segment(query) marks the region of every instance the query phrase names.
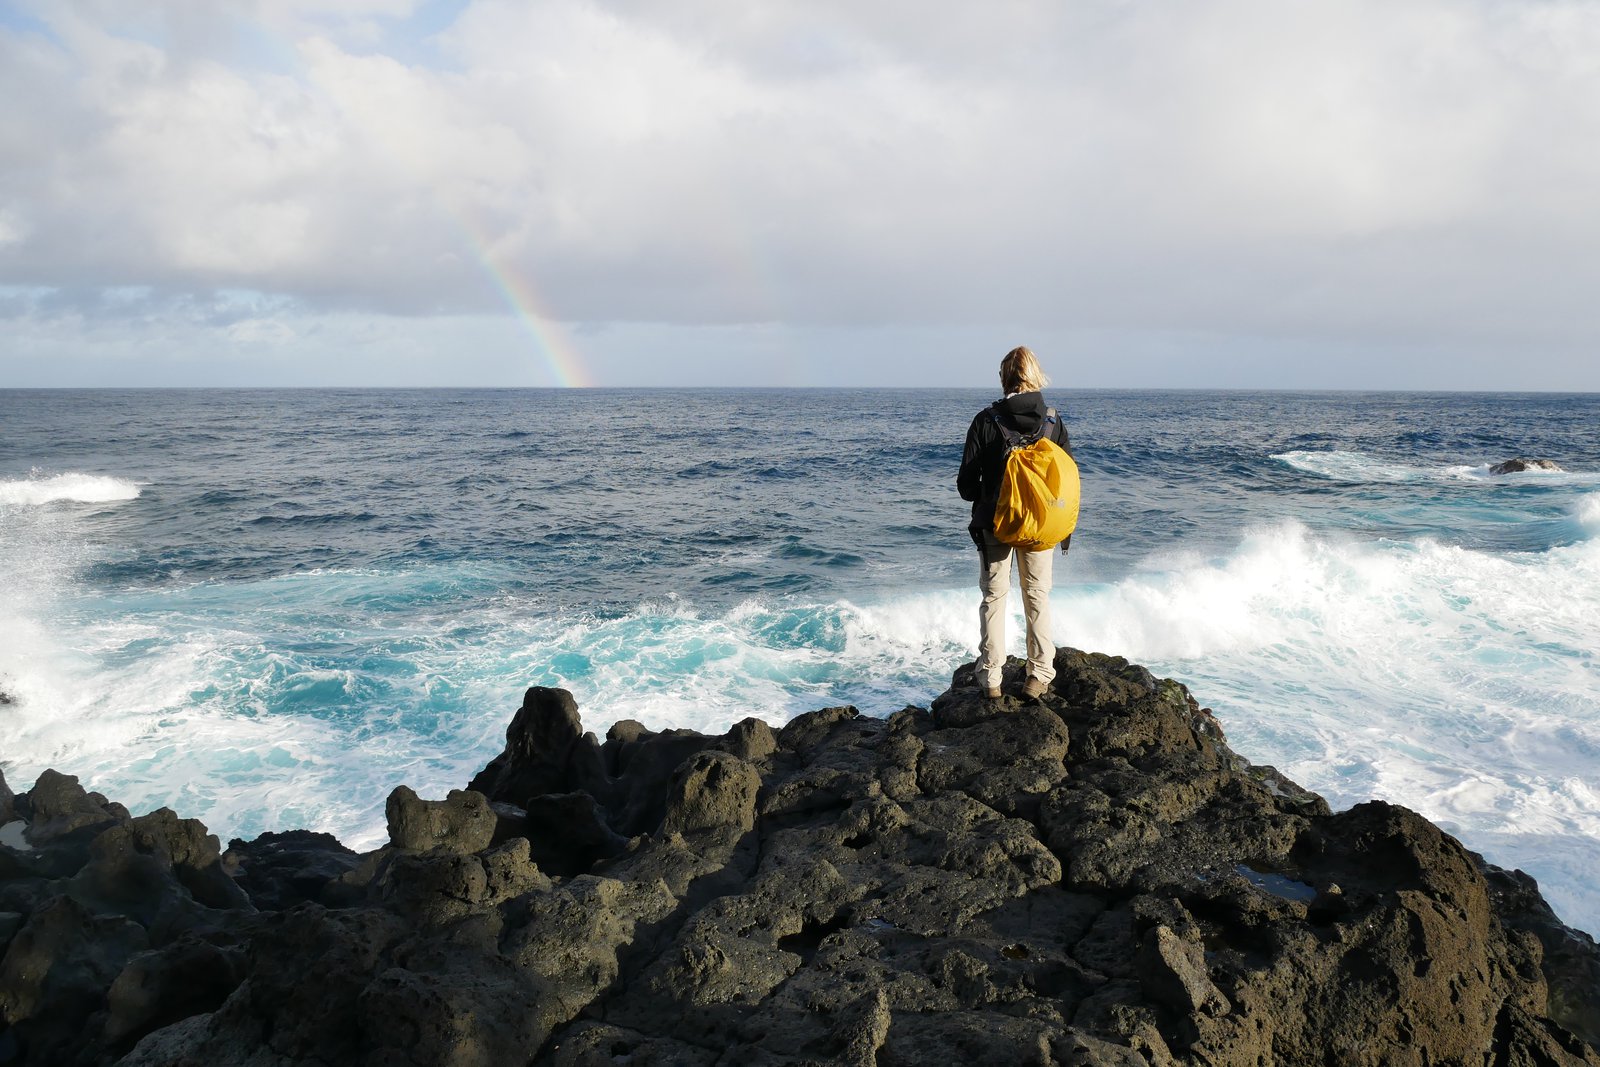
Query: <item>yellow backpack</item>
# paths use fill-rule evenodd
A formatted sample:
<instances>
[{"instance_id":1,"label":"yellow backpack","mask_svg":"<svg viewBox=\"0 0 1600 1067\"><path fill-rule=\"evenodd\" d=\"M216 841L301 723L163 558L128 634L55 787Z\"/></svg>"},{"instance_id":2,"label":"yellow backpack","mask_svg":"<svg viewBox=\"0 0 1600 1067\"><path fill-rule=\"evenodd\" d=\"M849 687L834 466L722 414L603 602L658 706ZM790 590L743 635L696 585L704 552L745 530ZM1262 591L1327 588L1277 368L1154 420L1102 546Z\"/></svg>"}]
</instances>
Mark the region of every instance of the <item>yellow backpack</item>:
<instances>
[{"instance_id":1,"label":"yellow backpack","mask_svg":"<svg viewBox=\"0 0 1600 1067\"><path fill-rule=\"evenodd\" d=\"M1074 460L1051 437L1050 430L1058 420L1055 409L1049 408L1037 436L1030 439L1007 428L997 412L990 414L1006 445L1006 456L994 517L994 535L1001 543L1031 551L1052 548L1072 534L1077 522L1080 498L1080 476Z\"/></svg>"}]
</instances>

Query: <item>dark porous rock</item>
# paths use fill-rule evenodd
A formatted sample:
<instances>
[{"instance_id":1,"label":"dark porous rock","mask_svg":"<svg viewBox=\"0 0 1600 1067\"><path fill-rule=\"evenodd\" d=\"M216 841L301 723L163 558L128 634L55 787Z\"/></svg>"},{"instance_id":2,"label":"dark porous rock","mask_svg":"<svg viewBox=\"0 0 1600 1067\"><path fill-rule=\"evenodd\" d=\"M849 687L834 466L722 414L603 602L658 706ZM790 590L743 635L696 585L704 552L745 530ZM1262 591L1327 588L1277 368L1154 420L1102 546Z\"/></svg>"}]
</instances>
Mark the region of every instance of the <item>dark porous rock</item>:
<instances>
[{"instance_id":1,"label":"dark porous rock","mask_svg":"<svg viewBox=\"0 0 1600 1067\"><path fill-rule=\"evenodd\" d=\"M386 812L391 848L412 851L440 850L469 855L490 847L495 835L497 818L484 794L469 790L452 790L443 801L423 801L408 787L402 785L393 790L387 801Z\"/></svg>"},{"instance_id":2,"label":"dark porous rock","mask_svg":"<svg viewBox=\"0 0 1600 1067\"><path fill-rule=\"evenodd\" d=\"M468 788L491 798L519 804L529 796L568 791L575 754L585 736L575 700L567 690L533 686L526 691L523 703L508 726L506 749L473 778Z\"/></svg>"},{"instance_id":3,"label":"dark porous rock","mask_svg":"<svg viewBox=\"0 0 1600 1067\"><path fill-rule=\"evenodd\" d=\"M1485 865L1491 900L1501 921L1509 930L1533 936L1539 941L1541 966L1548 990L1545 1007L1552 1019L1596 1047L1600 1047L1600 975L1600 952L1591 936L1564 926L1539 893L1535 880L1524 872Z\"/></svg>"},{"instance_id":4,"label":"dark porous rock","mask_svg":"<svg viewBox=\"0 0 1600 1067\"><path fill-rule=\"evenodd\" d=\"M1203 946L1194 942L1186 942L1166 926L1158 925L1147 929L1138 959L1139 976L1144 993L1152 999L1185 1016L1201 1014L1222 1015L1232 1010L1229 1001L1208 978Z\"/></svg>"},{"instance_id":5,"label":"dark porous rock","mask_svg":"<svg viewBox=\"0 0 1600 1067\"><path fill-rule=\"evenodd\" d=\"M86 864L67 882L67 893L99 914L114 914L132 918L161 937L217 922L213 909L250 909L248 895L222 870L218 841L196 820L181 820L167 808L106 828L89 843Z\"/></svg>"},{"instance_id":6,"label":"dark porous rock","mask_svg":"<svg viewBox=\"0 0 1600 1067\"><path fill-rule=\"evenodd\" d=\"M278 911L305 902L329 903L324 896L328 886L357 867L361 857L329 834L302 830L292 830L283 833L267 832L248 842L238 839L232 840L222 858L223 867L258 909Z\"/></svg>"},{"instance_id":7,"label":"dark porous rock","mask_svg":"<svg viewBox=\"0 0 1600 1067\"><path fill-rule=\"evenodd\" d=\"M525 837L528 831L527 811L519 806L500 801L490 801L490 807L495 816L495 827L492 845L500 845L513 838Z\"/></svg>"},{"instance_id":8,"label":"dark porous rock","mask_svg":"<svg viewBox=\"0 0 1600 1067\"><path fill-rule=\"evenodd\" d=\"M13 791L7 785L2 771L0 771L0 826L10 822L16 817L15 798Z\"/></svg>"},{"instance_id":9,"label":"dark porous rock","mask_svg":"<svg viewBox=\"0 0 1600 1067\"><path fill-rule=\"evenodd\" d=\"M1529 458L1517 457L1494 464L1489 469L1489 473L1493 475L1501 475L1531 471L1543 471L1560 472L1564 469L1553 461L1541 458Z\"/></svg>"},{"instance_id":10,"label":"dark porous rock","mask_svg":"<svg viewBox=\"0 0 1600 1067\"><path fill-rule=\"evenodd\" d=\"M146 815L131 819L125 825L134 846L142 851L156 854L173 869L179 881L200 904L215 909L248 907L248 896L223 869L218 839L198 820L180 818L168 808L161 808Z\"/></svg>"},{"instance_id":11,"label":"dark porous rock","mask_svg":"<svg viewBox=\"0 0 1600 1067\"><path fill-rule=\"evenodd\" d=\"M731 826L748 831L754 824L756 797L761 784L760 774L752 765L726 752L702 751L689 758L677 769L670 783L667 806L662 825L663 833L688 833L699 830Z\"/></svg>"},{"instance_id":12,"label":"dark porous rock","mask_svg":"<svg viewBox=\"0 0 1600 1067\"><path fill-rule=\"evenodd\" d=\"M30 824L26 832L27 840L36 847L64 837L91 835L127 816L125 808L108 806L103 798L86 791L75 777L48 769L43 772L27 795Z\"/></svg>"},{"instance_id":13,"label":"dark porous rock","mask_svg":"<svg viewBox=\"0 0 1600 1067\"><path fill-rule=\"evenodd\" d=\"M586 792L551 794L530 798L523 816L525 836L529 843L534 861L544 870L556 875L569 876L587 871L599 860L616 856L626 848L627 840L612 830L604 812L594 797Z\"/></svg>"},{"instance_id":14,"label":"dark porous rock","mask_svg":"<svg viewBox=\"0 0 1600 1067\"><path fill-rule=\"evenodd\" d=\"M40 857L0 849L0 914L1 1036L50 1062L156 1067L287 1067L301 1063L601 1065L1033 1063L1092 1067L1475 1064L1600 1067L1600 952L1588 937L1562 926L1525 875L1493 868L1416 813L1377 800L1339 813L1271 767L1255 767L1229 747L1219 722L1181 686L1119 658L1060 649L1053 686L1036 702L985 699L968 664L934 702L875 719L843 706L800 715L777 731L751 717L717 738L620 721L598 742L564 690L529 689L500 754L462 791L430 803L402 787L389 798L391 844L360 857L324 835L265 835L222 858L169 812L134 821L113 816L82 844ZM60 783L44 797L49 819L78 811L79 797ZM232 877L249 892L251 909L214 881Z\"/></svg>"},{"instance_id":15,"label":"dark porous rock","mask_svg":"<svg viewBox=\"0 0 1600 1067\"><path fill-rule=\"evenodd\" d=\"M107 1063L146 1031L219 1004L242 974L244 929L257 913L221 863L217 842L200 823L164 809L136 818L66 776L47 771L33 790L19 798L36 820L10 846L0 847L0 933L0 1030L24 1061L67 1065Z\"/></svg>"},{"instance_id":16,"label":"dark porous rock","mask_svg":"<svg viewBox=\"0 0 1600 1067\"><path fill-rule=\"evenodd\" d=\"M216 1010L242 981L245 968L244 953L236 946L215 944L195 937L186 937L165 947L133 956L107 990L107 1014L104 1033L107 1044L129 1050L137 1039L156 1029L195 1015Z\"/></svg>"},{"instance_id":17,"label":"dark porous rock","mask_svg":"<svg viewBox=\"0 0 1600 1067\"><path fill-rule=\"evenodd\" d=\"M773 754L777 748L777 738L771 727L759 718L749 717L735 724L721 740L717 742L717 747L746 761L755 762Z\"/></svg>"},{"instance_id":18,"label":"dark porous rock","mask_svg":"<svg viewBox=\"0 0 1600 1067\"><path fill-rule=\"evenodd\" d=\"M358 1024L369 1037L366 1062L461 1067L522 1063L546 1038L560 1013L538 981L498 955L469 955L439 950L382 971L363 989L357 1007Z\"/></svg>"},{"instance_id":19,"label":"dark porous rock","mask_svg":"<svg viewBox=\"0 0 1600 1067\"><path fill-rule=\"evenodd\" d=\"M723 1062L721 1050L700 1047L673 1039L647 1034L601 1022L581 1021L566 1030L560 1043L551 1048L541 1062L556 1067L613 1067L618 1064L636 1064L654 1067L712 1067Z\"/></svg>"},{"instance_id":20,"label":"dark porous rock","mask_svg":"<svg viewBox=\"0 0 1600 1067\"><path fill-rule=\"evenodd\" d=\"M481 792L491 800L530 810L535 797L582 792L593 798L609 830L624 839L658 830L665 815L665 786L683 760L720 740L687 730L651 731L633 720L621 720L612 727L603 746L592 733L585 733L572 694L560 689L533 687L526 691L523 704L508 727L506 748L472 779L469 789Z\"/></svg>"},{"instance_id":21,"label":"dark porous rock","mask_svg":"<svg viewBox=\"0 0 1600 1067\"><path fill-rule=\"evenodd\" d=\"M489 879L483 862L478 856L444 851L421 853L401 853L391 856L374 884L379 900L392 912L420 926L446 926L458 919L485 912L490 905Z\"/></svg>"},{"instance_id":22,"label":"dark porous rock","mask_svg":"<svg viewBox=\"0 0 1600 1067\"><path fill-rule=\"evenodd\" d=\"M95 1016L103 1004L109 988L131 958L148 947L148 935L136 922L118 917L98 917L68 897L56 897L35 910L11 940L0 963L0 1021L24 1038L30 1063L78 1063Z\"/></svg>"}]
</instances>

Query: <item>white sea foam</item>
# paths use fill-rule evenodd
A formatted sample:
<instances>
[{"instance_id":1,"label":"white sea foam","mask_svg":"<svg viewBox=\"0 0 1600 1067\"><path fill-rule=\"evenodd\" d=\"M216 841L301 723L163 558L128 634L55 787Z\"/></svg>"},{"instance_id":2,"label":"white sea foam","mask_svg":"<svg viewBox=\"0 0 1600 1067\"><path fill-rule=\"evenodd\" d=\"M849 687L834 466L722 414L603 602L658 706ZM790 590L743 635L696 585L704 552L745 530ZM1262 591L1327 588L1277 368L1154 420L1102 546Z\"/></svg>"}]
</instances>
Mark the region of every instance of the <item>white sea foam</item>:
<instances>
[{"instance_id":1,"label":"white sea foam","mask_svg":"<svg viewBox=\"0 0 1600 1067\"><path fill-rule=\"evenodd\" d=\"M0 496L0 590L0 689L29 706L58 704L65 696L55 688L55 680L73 675L69 665L84 658L46 622L55 620L54 601L89 557L90 551L76 531L73 514L55 509L4 506ZM0 484L0 490L22 484L13 482Z\"/></svg>"},{"instance_id":2,"label":"white sea foam","mask_svg":"<svg viewBox=\"0 0 1600 1067\"><path fill-rule=\"evenodd\" d=\"M1600 484L1600 472L1533 470L1504 475L1492 475L1491 468L1498 460L1477 464L1440 464L1424 465L1374 456L1356 451L1334 450L1315 451L1295 450L1270 456L1295 469L1336 481L1354 484L1379 483L1490 481L1508 484L1581 485Z\"/></svg>"},{"instance_id":3,"label":"white sea foam","mask_svg":"<svg viewBox=\"0 0 1600 1067\"><path fill-rule=\"evenodd\" d=\"M458 787L498 751L522 686L563 685L577 694L589 724L602 731L616 719L634 718L653 728L688 727L717 732L752 714L780 724L799 712L849 700L879 715L930 696L928 672L965 655L962 620L971 618L976 594L944 593L876 606L790 605L752 599L723 614L703 615L681 602L655 603L618 618L551 619L515 597L475 603L461 616L416 614L403 626L374 627L348 610L353 603L415 586L417 575L330 571L263 581L129 595L105 612L69 620L56 613L54 633L35 626L29 654L20 661L0 650L0 672L16 676L2 685L21 699L0 721L8 772L21 789L47 765L69 770L138 810L167 805L202 819L223 835L297 826L330 831L358 847L382 843L384 795L402 781L428 794ZM282 651L298 642L372 646L360 669L321 666L314 655ZM223 603L236 613L230 626L214 620Z\"/></svg>"},{"instance_id":4,"label":"white sea foam","mask_svg":"<svg viewBox=\"0 0 1600 1067\"><path fill-rule=\"evenodd\" d=\"M1420 469L1381 460L1363 453L1339 450L1317 451L1298 450L1277 454L1271 457L1299 470L1336 480L1349 482L1404 481L1423 475Z\"/></svg>"},{"instance_id":5,"label":"white sea foam","mask_svg":"<svg viewBox=\"0 0 1600 1067\"><path fill-rule=\"evenodd\" d=\"M1135 576L1110 587L1061 591L1056 637L1063 643L1118 652L1184 680L1221 714L1238 749L1255 760L1274 763L1338 807L1377 797L1404 804L1454 829L1471 847L1500 849L1491 860L1536 872L1560 914L1590 930L1600 929L1600 894L1587 879L1566 878L1573 849L1600 866L1600 813L1589 800L1600 787L1600 663L1600 545L1591 540L1538 552L1498 555L1428 542L1355 542L1321 538L1292 523L1253 532L1232 555L1213 564Z\"/></svg>"},{"instance_id":6,"label":"white sea foam","mask_svg":"<svg viewBox=\"0 0 1600 1067\"><path fill-rule=\"evenodd\" d=\"M71 472L45 476L36 471L29 478L0 481L0 505L41 505L59 502L106 503L132 500L140 497L141 489L136 483L115 477Z\"/></svg>"},{"instance_id":7,"label":"white sea foam","mask_svg":"<svg viewBox=\"0 0 1600 1067\"><path fill-rule=\"evenodd\" d=\"M467 563L404 571L329 571L52 606L47 581L14 606L0 651L0 686L24 698L1 716L0 740L16 788L51 764L140 809L167 804L227 835L298 826L331 831L358 848L382 843L382 798L401 781L431 796L461 785L498 750L523 685L563 685L577 695L588 726L601 732L617 718L717 732L751 714L778 724L799 712L847 701L874 715L930 700L975 650L977 590L935 590L872 601L811 604L759 598L713 613L671 596L619 617L551 617L533 600L507 596L397 615L363 615L363 606L402 600L409 592L483 580ZM1181 679L1218 712L1241 754L1275 764L1340 807L1378 796L1420 810L1499 863L1532 871L1567 921L1600 932L1600 897L1587 872L1600 863L1600 663L1600 496L1576 504L1574 519L1592 538L1540 552L1492 554L1431 542L1378 542L1322 536L1295 522L1260 527L1219 558L1174 553L1110 585L1074 585L1072 563L1060 567L1053 605L1059 643L1124 655ZM58 582L77 560L42 520L30 536ZM1020 606L1011 598L1010 650L1022 653Z\"/></svg>"},{"instance_id":8,"label":"white sea foam","mask_svg":"<svg viewBox=\"0 0 1600 1067\"><path fill-rule=\"evenodd\" d=\"M1574 509L1574 519L1588 537L1600 537L1600 495L1590 495L1582 498Z\"/></svg>"}]
</instances>

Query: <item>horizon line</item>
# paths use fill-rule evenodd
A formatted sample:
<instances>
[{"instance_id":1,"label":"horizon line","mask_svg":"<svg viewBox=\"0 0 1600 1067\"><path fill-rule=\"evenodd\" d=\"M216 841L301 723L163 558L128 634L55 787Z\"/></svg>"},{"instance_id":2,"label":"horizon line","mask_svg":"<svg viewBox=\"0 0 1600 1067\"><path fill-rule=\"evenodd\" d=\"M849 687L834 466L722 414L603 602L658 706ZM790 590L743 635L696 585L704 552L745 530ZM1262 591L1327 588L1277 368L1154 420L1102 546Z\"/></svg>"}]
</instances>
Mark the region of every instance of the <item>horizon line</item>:
<instances>
[{"instance_id":1,"label":"horizon line","mask_svg":"<svg viewBox=\"0 0 1600 1067\"><path fill-rule=\"evenodd\" d=\"M964 385L531 385L247 385L0 385L0 392L308 392L536 392L569 393L698 391L703 392L898 392L963 391L993 393L993 387ZM1124 392L1177 393L1401 394L1432 395L1536 395L1597 396L1600 390L1548 388L1439 388L1349 386L1047 386L1044 392L1067 393L1120 393Z\"/></svg>"}]
</instances>

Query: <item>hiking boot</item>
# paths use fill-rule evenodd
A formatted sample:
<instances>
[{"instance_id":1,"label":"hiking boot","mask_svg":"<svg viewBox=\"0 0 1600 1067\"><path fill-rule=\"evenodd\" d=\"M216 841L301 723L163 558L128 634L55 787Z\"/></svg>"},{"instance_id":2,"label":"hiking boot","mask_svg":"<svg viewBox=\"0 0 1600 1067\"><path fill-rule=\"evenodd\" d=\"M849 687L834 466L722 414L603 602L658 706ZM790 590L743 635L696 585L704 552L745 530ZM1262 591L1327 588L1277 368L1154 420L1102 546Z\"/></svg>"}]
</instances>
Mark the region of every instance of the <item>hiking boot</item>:
<instances>
[{"instance_id":1,"label":"hiking boot","mask_svg":"<svg viewBox=\"0 0 1600 1067\"><path fill-rule=\"evenodd\" d=\"M984 698L990 700L997 700L1001 699L1003 695L1002 690L998 687L990 687L984 689Z\"/></svg>"},{"instance_id":2,"label":"hiking boot","mask_svg":"<svg viewBox=\"0 0 1600 1067\"><path fill-rule=\"evenodd\" d=\"M1030 677L1021 688L1021 695L1024 700L1035 701L1042 697L1049 689L1049 683Z\"/></svg>"}]
</instances>

